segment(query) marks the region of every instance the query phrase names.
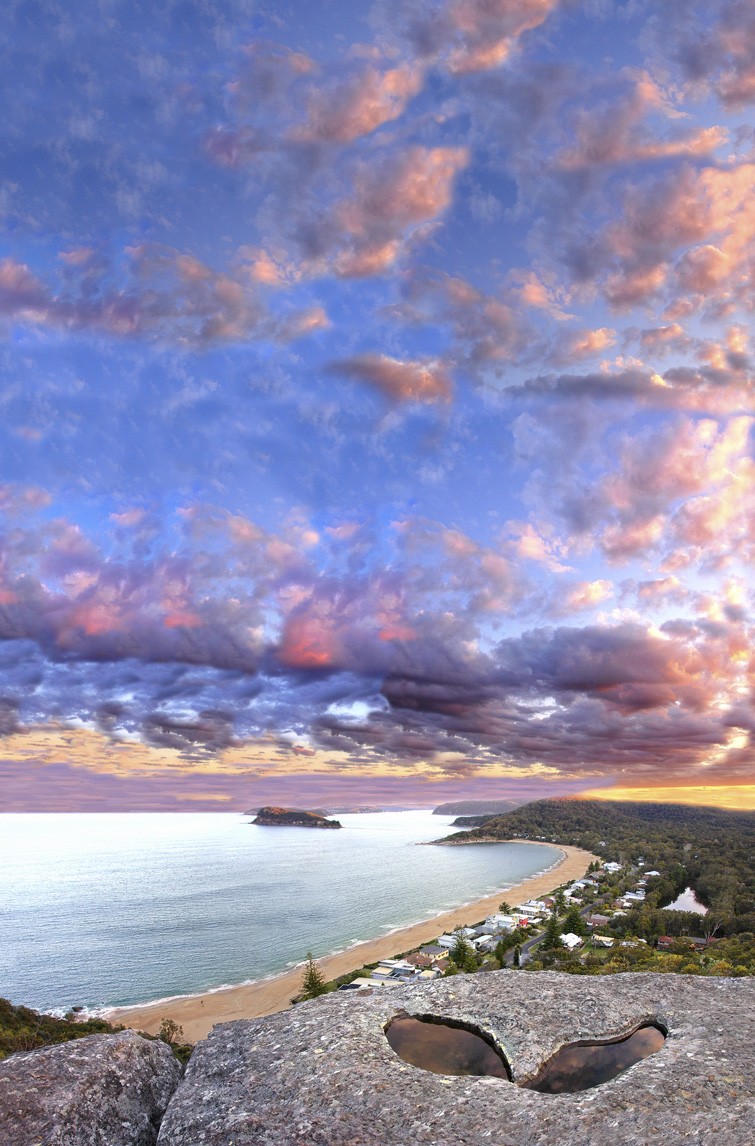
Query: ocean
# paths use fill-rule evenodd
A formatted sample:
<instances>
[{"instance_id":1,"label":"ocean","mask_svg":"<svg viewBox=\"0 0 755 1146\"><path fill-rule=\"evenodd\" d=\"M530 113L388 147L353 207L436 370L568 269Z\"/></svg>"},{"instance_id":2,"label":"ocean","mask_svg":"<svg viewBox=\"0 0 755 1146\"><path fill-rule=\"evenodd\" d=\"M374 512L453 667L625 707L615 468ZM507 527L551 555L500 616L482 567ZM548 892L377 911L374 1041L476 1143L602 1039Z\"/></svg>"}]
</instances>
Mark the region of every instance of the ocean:
<instances>
[{"instance_id":1,"label":"ocean","mask_svg":"<svg viewBox=\"0 0 755 1146\"><path fill-rule=\"evenodd\" d=\"M451 817L433 816L428 810L340 815L343 831L253 826L248 816L233 813L9 814L0 816L0 994L14 1002L45 1010L92 1009L152 1001L265 978L299 964L310 950L317 958L479 898L551 867L561 855L555 847L522 843L450 848L419 847L415 845L448 834Z\"/></svg>"}]
</instances>

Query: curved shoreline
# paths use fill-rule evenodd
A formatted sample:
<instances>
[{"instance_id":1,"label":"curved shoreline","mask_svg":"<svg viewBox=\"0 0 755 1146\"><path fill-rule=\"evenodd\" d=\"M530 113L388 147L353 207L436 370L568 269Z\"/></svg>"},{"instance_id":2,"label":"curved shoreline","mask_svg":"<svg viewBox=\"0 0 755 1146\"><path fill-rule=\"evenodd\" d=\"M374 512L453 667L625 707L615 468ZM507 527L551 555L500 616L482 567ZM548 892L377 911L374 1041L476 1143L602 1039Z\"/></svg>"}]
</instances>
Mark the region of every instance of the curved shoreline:
<instances>
[{"instance_id":1,"label":"curved shoreline","mask_svg":"<svg viewBox=\"0 0 755 1146\"><path fill-rule=\"evenodd\" d=\"M518 900L522 901L547 894L565 882L582 877L590 863L599 858L573 846L545 844L562 852L562 859L545 872L499 890L493 894L413 924L398 928L376 938L363 941L318 960L318 966L327 981L346 974L367 963L390 957L432 941L440 934L480 920L497 910L502 898L515 893ZM269 978L231 987L220 987L199 995L185 996L128 1007L103 1009L98 1012L110 1022L156 1034L163 1018L170 1018L183 1027L183 1040L193 1043L203 1039L215 1024L234 1020L259 1017L287 1009L292 996L300 989L302 973L301 966ZM517 840L499 842L544 844L544 841Z\"/></svg>"}]
</instances>

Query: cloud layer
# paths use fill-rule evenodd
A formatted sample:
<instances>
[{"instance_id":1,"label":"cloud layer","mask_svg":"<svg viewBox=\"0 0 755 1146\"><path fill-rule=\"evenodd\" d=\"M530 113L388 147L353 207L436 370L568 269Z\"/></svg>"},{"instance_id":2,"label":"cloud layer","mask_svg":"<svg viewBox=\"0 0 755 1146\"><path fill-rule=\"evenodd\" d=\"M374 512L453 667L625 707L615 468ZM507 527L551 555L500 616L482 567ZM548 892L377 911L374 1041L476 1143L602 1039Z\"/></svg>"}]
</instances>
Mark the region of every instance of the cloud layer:
<instances>
[{"instance_id":1,"label":"cloud layer","mask_svg":"<svg viewBox=\"0 0 755 1146\"><path fill-rule=\"evenodd\" d=\"M479 785L506 780L582 786L737 785L753 774L752 580L755 530L753 391L755 20L744 1L577 6L552 0L378 0L369 11L337 6L264 14L245 0L188 1L181 9L136 14L123 2L64 18L55 4L11 10L0 33L6 60L0 205L7 241L0 255L0 741L12 766L15 808L42 783L34 761L104 776L175 777L176 799L215 769L229 792L245 773L285 778L293 767L344 782ZM69 738L77 763L32 754L47 736Z\"/></svg>"}]
</instances>

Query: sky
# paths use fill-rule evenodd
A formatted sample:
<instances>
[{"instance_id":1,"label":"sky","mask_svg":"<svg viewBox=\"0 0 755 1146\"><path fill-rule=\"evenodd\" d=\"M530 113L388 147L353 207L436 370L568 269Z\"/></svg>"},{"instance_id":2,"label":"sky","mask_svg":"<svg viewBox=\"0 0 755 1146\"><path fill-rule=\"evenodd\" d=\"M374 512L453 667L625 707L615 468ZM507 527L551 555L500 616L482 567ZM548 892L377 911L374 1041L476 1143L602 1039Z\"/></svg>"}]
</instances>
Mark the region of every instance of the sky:
<instances>
[{"instance_id":1,"label":"sky","mask_svg":"<svg viewBox=\"0 0 755 1146\"><path fill-rule=\"evenodd\" d=\"M752 636L754 545L752 313L755 308L755 8L744 0L399 0L256 3L251 0L8 1L0 27L3 115L0 134L0 809L232 809L266 802L427 805L451 798L595 793L755 807Z\"/></svg>"}]
</instances>

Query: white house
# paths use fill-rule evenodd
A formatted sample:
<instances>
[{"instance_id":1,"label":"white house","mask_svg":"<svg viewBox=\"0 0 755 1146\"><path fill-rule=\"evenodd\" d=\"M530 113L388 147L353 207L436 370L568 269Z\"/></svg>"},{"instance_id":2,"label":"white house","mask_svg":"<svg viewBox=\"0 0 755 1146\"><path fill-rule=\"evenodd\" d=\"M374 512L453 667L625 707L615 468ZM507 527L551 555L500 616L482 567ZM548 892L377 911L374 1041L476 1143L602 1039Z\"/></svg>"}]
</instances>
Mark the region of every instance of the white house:
<instances>
[{"instance_id":1,"label":"white house","mask_svg":"<svg viewBox=\"0 0 755 1146\"><path fill-rule=\"evenodd\" d=\"M372 970L371 977L376 980L385 980L390 978L409 977L414 977L417 969L410 963L405 960L393 959L386 959L380 961L375 969Z\"/></svg>"},{"instance_id":2,"label":"white house","mask_svg":"<svg viewBox=\"0 0 755 1146\"><path fill-rule=\"evenodd\" d=\"M544 907L536 907L528 904L524 904L516 908L517 914L521 917L525 917L531 920L539 919L547 915L547 909Z\"/></svg>"},{"instance_id":3,"label":"white house","mask_svg":"<svg viewBox=\"0 0 755 1146\"><path fill-rule=\"evenodd\" d=\"M560 938L564 946L566 946L570 951L582 945L583 939L574 933L563 933Z\"/></svg>"},{"instance_id":4,"label":"white house","mask_svg":"<svg viewBox=\"0 0 755 1146\"><path fill-rule=\"evenodd\" d=\"M606 862L602 864L603 869L608 872L614 874L620 872L622 869L622 865L614 862Z\"/></svg>"},{"instance_id":5,"label":"white house","mask_svg":"<svg viewBox=\"0 0 755 1146\"><path fill-rule=\"evenodd\" d=\"M478 952L485 953L491 953L495 948L498 941L496 937L488 935L483 935L474 938L471 942L474 947Z\"/></svg>"},{"instance_id":6,"label":"white house","mask_svg":"<svg viewBox=\"0 0 755 1146\"><path fill-rule=\"evenodd\" d=\"M489 934L494 934L498 932L502 932L511 931L516 925L517 921L515 917L510 915L496 914L487 917L482 929Z\"/></svg>"}]
</instances>

